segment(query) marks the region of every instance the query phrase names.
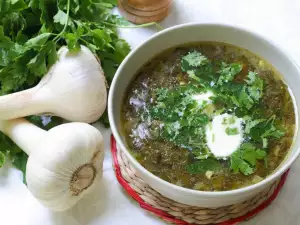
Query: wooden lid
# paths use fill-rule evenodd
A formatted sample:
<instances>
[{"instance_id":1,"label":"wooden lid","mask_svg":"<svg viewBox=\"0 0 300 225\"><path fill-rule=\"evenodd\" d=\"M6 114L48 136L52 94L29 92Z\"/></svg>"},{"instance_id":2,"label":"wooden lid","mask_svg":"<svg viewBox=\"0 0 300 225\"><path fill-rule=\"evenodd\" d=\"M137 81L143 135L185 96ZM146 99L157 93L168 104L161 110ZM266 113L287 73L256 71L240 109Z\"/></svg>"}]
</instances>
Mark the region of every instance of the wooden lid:
<instances>
[{"instance_id":1,"label":"wooden lid","mask_svg":"<svg viewBox=\"0 0 300 225\"><path fill-rule=\"evenodd\" d=\"M172 0L118 0L118 4L120 12L126 19L136 24L141 24L153 22L158 22L162 20L168 15Z\"/></svg>"},{"instance_id":2,"label":"wooden lid","mask_svg":"<svg viewBox=\"0 0 300 225\"><path fill-rule=\"evenodd\" d=\"M144 11L155 11L164 8L171 3L172 0L123 0L123 4L126 4L137 10Z\"/></svg>"}]
</instances>

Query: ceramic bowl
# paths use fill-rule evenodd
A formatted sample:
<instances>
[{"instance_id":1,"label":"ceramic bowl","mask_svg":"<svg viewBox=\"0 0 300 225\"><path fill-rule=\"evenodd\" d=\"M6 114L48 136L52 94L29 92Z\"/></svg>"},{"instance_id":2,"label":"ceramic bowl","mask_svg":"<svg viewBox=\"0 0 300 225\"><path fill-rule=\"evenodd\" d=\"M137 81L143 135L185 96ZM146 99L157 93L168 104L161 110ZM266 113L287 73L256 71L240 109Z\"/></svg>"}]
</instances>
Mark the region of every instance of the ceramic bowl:
<instances>
[{"instance_id":1,"label":"ceramic bowl","mask_svg":"<svg viewBox=\"0 0 300 225\"><path fill-rule=\"evenodd\" d=\"M193 23L175 26L164 30L158 33L132 51L122 63L117 71L110 88L108 103L108 111L112 132L120 148L135 168L140 176L154 189L163 195L171 199L188 205L208 207L219 207L238 203L253 197L263 190L267 188L289 168L298 156L300 152L300 140L298 132L296 132L293 144L288 155L278 168L264 180L256 184L243 188L235 190L214 192L200 191L180 187L163 180L147 170L129 153L127 145L121 131L121 117L120 113L126 91L131 82L139 69L152 58L166 49L186 43L206 41L214 41L227 43L247 49L261 57L270 63L283 75L283 79L288 85L293 95L296 111L296 127L298 131L298 121L299 113L297 109L300 103L300 70L293 60L277 45L271 41L257 34L239 27L219 24L205 24Z\"/></svg>"}]
</instances>

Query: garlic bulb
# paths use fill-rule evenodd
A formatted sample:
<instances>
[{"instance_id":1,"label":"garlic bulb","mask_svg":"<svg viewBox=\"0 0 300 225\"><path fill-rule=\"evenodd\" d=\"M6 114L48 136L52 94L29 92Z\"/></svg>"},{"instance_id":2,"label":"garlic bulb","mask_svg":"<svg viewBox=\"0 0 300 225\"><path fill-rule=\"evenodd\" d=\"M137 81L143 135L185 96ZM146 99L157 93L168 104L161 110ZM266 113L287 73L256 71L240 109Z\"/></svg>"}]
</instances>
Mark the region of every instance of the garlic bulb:
<instances>
[{"instance_id":1,"label":"garlic bulb","mask_svg":"<svg viewBox=\"0 0 300 225\"><path fill-rule=\"evenodd\" d=\"M102 171L104 155L104 147L103 138L100 132L94 127L88 124L76 122L63 124L53 128L47 132L30 123L24 119L16 119L8 121L0 121L0 130L8 136L22 149L29 155L26 177L28 188L34 196L45 206L55 211L62 211L72 207L80 199L93 188L102 176Z\"/></svg>"},{"instance_id":2,"label":"garlic bulb","mask_svg":"<svg viewBox=\"0 0 300 225\"><path fill-rule=\"evenodd\" d=\"M97 121L103 113L106 107L107 98L106 81L100 64L97 59L87 47L81 45L81 49L77 52L70 52L64 45L58 52L58 61L51 67L46 75L42 79L38 85L30 89L24 91L18 92L0 97L0 119L5 120L45 113L58 116L70 121L83 122L91 123Z\"/></svg>"}]
</instances>

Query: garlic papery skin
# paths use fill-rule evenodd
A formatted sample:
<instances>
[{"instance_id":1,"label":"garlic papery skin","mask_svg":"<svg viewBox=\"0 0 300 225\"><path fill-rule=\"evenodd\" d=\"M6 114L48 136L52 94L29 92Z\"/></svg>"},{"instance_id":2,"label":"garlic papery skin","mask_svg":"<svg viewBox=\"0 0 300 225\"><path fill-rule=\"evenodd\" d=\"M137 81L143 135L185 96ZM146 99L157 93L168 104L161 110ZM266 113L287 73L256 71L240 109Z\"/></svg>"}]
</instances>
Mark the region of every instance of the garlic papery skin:
<instances>
[{"instance_id":1,"label":"garlic papery skin","mask_svg":"<svg viewBox=\"0 0 300 225\"><path fill-rule=\"evenodd\" d=\"M58 52L58 61L50 68L48 72L41 80L38 85L30 89L0 97L0 119L7 120L38 114L47 114L59 116L69 121L92 123L99 119L105 110L107 101L107 94L106 81L100 63L90 50L82 45L80 50L75 52L70 52L64 45Z\"/></svg>"},{"instance_id":2,"label":"garlic papery skin","mask_svg":"<svg viewBox=\"0 0 300 225\"><path fill-rule=\"evenodd\" d=\"M45 206L54 211L63 211L70 208L87 193L96 187L103 174L104 145L102 136L99 130L89 124L77 122L63 124L46 131L42 130L24 119L15 119L7 121L0 121L0 129L8 136L22 149L29 155L26 174L26 179L28 188L34 197L40 201Z\"/></svg>"}]
</instances>

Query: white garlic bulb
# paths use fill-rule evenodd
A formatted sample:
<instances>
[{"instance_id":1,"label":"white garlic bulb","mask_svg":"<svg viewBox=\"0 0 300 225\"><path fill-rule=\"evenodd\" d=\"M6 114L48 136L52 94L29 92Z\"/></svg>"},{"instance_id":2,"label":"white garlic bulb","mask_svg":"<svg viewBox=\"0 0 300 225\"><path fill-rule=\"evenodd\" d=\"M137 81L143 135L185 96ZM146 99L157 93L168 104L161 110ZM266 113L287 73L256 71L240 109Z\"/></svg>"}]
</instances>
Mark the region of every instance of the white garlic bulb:
<instances>
[{"instance_id":1,"label":"white garlic bulb","mask_svg":"<svg viewBox=\"0 0 300 225\"><path fill-rule=\"evenodd\" d=\"M103 138L100 132L94 127L88 124L76 122L63 124L53 128L47 132L30 123L24 119L17 119L8 121L0 121L0 130L8 136L22 149L29 155L26 178L28 188L34 196L45 206L55 211L62 211L70 208L87 193L95 187L97 183L102 176L102 171L104 155L104 147Z\"/></svg>"},{"instance_id":2,"label":"white garlic bulb","mask_svg":"<svg viewBox=\"0 0 300 225\"><path fill-rule=\"evenodd\" d=\"M42 79L37 86L30 89L0 97L0 119L5 120L13 119L38 114L48 114L58 116L70 121L83 122L92 123L99 119L105 110L107 101L107 95L106 82L103 71L99 62L90 50L82 45L80 50L76 52L70 52L64 45L58 52L58 61L52 66L48 72Z\"/></svg>"}]
</instances>

